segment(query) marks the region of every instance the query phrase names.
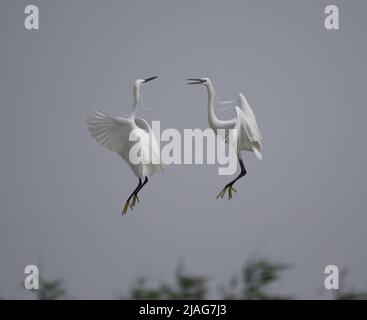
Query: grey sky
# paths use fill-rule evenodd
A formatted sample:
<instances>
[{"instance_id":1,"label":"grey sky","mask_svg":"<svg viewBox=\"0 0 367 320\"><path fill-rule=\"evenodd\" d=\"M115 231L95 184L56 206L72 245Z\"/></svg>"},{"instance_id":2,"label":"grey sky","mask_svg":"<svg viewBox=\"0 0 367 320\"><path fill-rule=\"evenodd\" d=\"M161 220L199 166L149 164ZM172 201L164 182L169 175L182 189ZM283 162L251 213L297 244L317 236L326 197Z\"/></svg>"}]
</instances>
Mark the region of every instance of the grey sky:
<instances>
[{"instance_id":1,"label":"grey sky","mask_svg":"<svg viewBox=\"0 0 367 320\"><path fill-rule=\"evenodd\" d=\"M21 287L25 265L43 263L47 277L63 277L71 296L82 298L110 298L126 292L138 276L148 276L152 281L169 280L179 260L185 260L188 271L212 276L214 285L226 282L232 274L237 273L249 254L256 252L294 264L281 283L279 290L307 298L317 298L317 290L323 287L323 269L328 264L349 267L349 281L358 288L367 288L366 225L367 221L365 124L367 113L365 102L367 65L366 25L367 1L258 1L85 1L7 1L1 1L0 20L1 55L0 60L0 145L1 149L0 190L0 296L26 298L31 296ZM155 75L160 77L143 88L144 102L151 110L139 110L139 115L149 120L161 120L161 128L207 128L206 94L203 88L184 86L184 78L210 76L219 97L230 100L240 91L245 94L254 110L264 137L263 161L259 164L251 153L244 158L248 174L237 186L238 193L232 201L214 199L229 177L217 176L217 165L171 165L164 173L154 175L141 195L141 203L126 216L121 217L121 206L138 181L119 157L96 143L87 130L84 116L96 109L115 115L125 113L130 107L134 79ZM325 31L323 24L326 4L338 4L340 11L340 31ZM40 12L40 31L27 31L24 27L24 7L29 4L38 5ZM220 118L231 117L232 111L218 112Z\"/></svg>"}]
</instances>

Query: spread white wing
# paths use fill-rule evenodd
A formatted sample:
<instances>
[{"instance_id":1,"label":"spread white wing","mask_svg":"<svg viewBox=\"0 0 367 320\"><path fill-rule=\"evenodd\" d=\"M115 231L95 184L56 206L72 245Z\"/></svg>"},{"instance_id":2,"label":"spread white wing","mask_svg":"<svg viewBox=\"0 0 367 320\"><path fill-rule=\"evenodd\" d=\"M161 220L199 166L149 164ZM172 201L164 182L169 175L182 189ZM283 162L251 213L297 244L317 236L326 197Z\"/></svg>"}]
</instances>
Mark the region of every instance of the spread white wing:
<instances>
[{"instance_id":1,"label":"spread white wing","mask_svg":"<svg viewBox=\"0 0 367 320\"><path fill-rule=\"evenodd\" d=\"M128 143L128 139L130 132L134 129L134 124L132 120L128 118L122 117L112 117L100 111L96 111L92 114L87 116L88 129L93 137L96 141L110 150L115 152L123 156L128 152L127 148L129 147Z\"/></svg>"},{"instance_id":2,"label":"spread white wing","mask_svg":"<svg viewBox=\"0 0 367 320\"><path fill-rule=\"evenodd\" d=\"M110 150L119 154L127 163L134 172L136 176L147 176L164 169L164 165L160 158L160 152L157 141L149 125L144 119L140 118L131 119L126 117L112 117L100 111L96 111L87 117L88 129L96 141ZM141 151L142 162L137 164L130 159L130 149L137 144L139 140L139 147Z\"/></svg>"},{"instance_id":3,"label":"spread white wing","mask_svg":"<svg viewBox=\"0 0 367 320\"><path fill-rule=\"evenodd\" d=\"M240 152L241 150L252 151L254 152L258 160L263 160L260 152L262 147L262 139L261 134L257 125L256 120L252 117L247 116L243 109L237 106L235 107L236 113L236 122L232 132L229 138L229 142L237 152Z\"/></svg>"},{"instance_id":4,"label":"spread white wing","mask_svg":"<svg viewBox=\"0 0 367 320\"><path fill-rule=\"evenodd\" d=\"M255 115L248 102L245 96L241 93L239 93L239 96L238 105L248 118L253 121L256 125L258 128Z\"/></svg>"}]
</instances>

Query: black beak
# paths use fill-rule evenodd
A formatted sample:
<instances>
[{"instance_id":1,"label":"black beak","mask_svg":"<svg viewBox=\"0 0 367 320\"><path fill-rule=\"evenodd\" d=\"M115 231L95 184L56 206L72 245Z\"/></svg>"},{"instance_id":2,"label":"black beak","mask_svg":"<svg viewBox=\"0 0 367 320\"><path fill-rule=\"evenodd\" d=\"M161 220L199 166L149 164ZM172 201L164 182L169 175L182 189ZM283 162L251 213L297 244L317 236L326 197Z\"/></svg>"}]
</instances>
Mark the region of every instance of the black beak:
<instances>
[{"instance_id":1,"label":"black beak","mask_svg":"<svg viewBox=\"0 0 367 320\"><path fill-rule=\"evenodd\" d=\"M145 79L143 83L144 83L148 82L157 78L159 76L156 76L152 77Z\"/></svg>"},{"instance_id":2,"label":"black beak","mask_svg":"<svg viewBox=\"0 0 367 320\"><path fill-rule=\"evenodd\" d=\"M191 82L185 83L188 84L201 84L205 81L203 80L202 80L199 78L192 78L188 79L185 80L189 81L193 81Z\"/></svg>"}]
</instances>

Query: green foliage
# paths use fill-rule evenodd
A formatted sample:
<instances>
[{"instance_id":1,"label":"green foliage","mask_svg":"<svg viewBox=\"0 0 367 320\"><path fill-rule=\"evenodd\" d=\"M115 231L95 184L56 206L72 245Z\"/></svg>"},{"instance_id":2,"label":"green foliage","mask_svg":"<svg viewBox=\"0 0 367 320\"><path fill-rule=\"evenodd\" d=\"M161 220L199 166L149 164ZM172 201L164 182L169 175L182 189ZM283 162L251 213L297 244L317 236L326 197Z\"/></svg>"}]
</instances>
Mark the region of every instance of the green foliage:
<instances>
[{"instance_id":1,"label":"green foliage","mask_svg":"<svg viewBox=\"0 0 367 320\"><path fill-rule=\"evenodd\" d=\"M281 295L270 292L276 290L275 285L285 271L290 270L290 265L283 263L277 263L265 258L261 258L251 257L242 268L240 275L232 277L226 287L222 287L219 292L221 299L229 299L262 300L293 299L293 295ZM189 274L185 271L183 265L179 264L175 272L174 282L172 284L162 283L154 287L148 286L145 278L139 278L129 292L127 299L140 299L163 300L188 299L197 300L208 299L208 278L204 276L200 276ZM56 300L66 298L66 291L62 280L58 279L52 280L46 280L40 276L39 290L32 290L38 300ZM367 300L367 291L360 291L349 288L344 282L348 272L344 268L341 272L339 284L340 289L332 292L335 296L331 297L336 300Z\"/></svg>"},{"instance_id":2,"label":"green foliage","mask_svg":"<svg viewBox=\"0 0 367 320\"><path fill-rule=\"evenodd\" d=\"M337 294L335 300L367 300L367 292L349 291L347 291L340 294Z\"/></svg>"},{"instance_id":3,"label":"green foliage","mask_svg":"<svg viewBox=\"0 0 367 320\"><path fill-rule=\"evenodd\" d=\"M244 265L240 279L237 277L232 277L230 281L227 289L221 289L223 299L234 299L257 300L291 299L293 296L285 296L272 294L268 292L268 287L281 278L281 273L290 268L289 265L282 263L276 263L264 258L250 258L246 264Z\"/></svg>"},{"instance_id":4,"label":"green foliage","mask_svg":"<svg viewBox=\"0 0 367 320\"><path fill-rule=\"evenodd\" d=\"M285 271L290 268L287 264L271 262L263 258L259 259L250 259L245 265L243 269L242 274L243 283L244 287L242 291L243 293L243 298L248 300L257 299L263 300L268 299L290 299L290 296L272 295L266 291L268 286L273 283L280 279L281 273Z\"/></svg>"},{"instance_id":5,"label":"green foliage","mask_svg":"<svg viewBox=\"0 0 367 320\"><path fill-rule=\"evenodd\" d=\"M164 283L160 285L156 288L151 288L147 287L145 278L138 279L136 286L132 288L130 294L129 299L166 299L170 300L183 299L193 299L198 300L206 298L207 290L207 279L204 277L190 275L185 272L183 266L179 265L176 271L175 278L175 282L172 286Z\"/></svg>"},{"instance_id":6,"label":"green foliage","mask_svg":"<svg viewBox=\"0 0 367 320\"><path fill-rule=\"evenodd\" d=\"M225 299L264 300L279 300L294 299L293 295L283 295L271 293L270 287L275 285L285 271L291 269L289 264L274 262L265 258L259 258L251 257L242 268L240 276L235 276L231 278L227 287L220 288L220 298ZM208 281L206 277L196 276L185 273L181 264L175 272L175 281L173 285L162 284L154 288L148 287L144 278L140 278L130 292L129 299L192 299L199 300L208 298L208 292L207 287ZM336 291L334 299L341 300L352 300L367 299L367 293L349 289L344 291L341 289ZM344 281L347 272L343 271L340 282ZM347 288L342 283L340 287Z\"/></svg>"},{"instance_id":7,"label":"green foliage","mask_svg":"<svg viewBox=\"0 0 367 320\"><path fill-rule=\"evenodd\" d=\"M136 281L136 285L130 290L130 294L128 298L128 299L139 300L139 299L156 300L163 299L163 296L161 288L155 289L148 288L146 284L146 279L144 278L140 278Z\"/></svg>"},{"instance_id":8,"label":"green foliage","mask_svg":"<svg viewBox=\"0 0 367 320\"><path fill-rule=\"evenodd\" d=\"M62 280L58 279L54 280L46 280L41 277L40 276L39 289L34 291L38 300L58 300L66 297L66 291L64 288Z\"/></svg>"},{"instance_id":9,"label":"green foliage","mask_svg":"<svg viewBox=\"0 0 367 320\"><path fill-rule=\"evenodd\" d=\"M346 278L348 274L349 273L347 269L343 269L345 270L342 270L340 275L339 288L341 289L334 291L337 293L333 296L335 300L367 300L367 291L360 291L353 289L348 289L345 283L346 282Z\"/></svg>"}]
</instances>

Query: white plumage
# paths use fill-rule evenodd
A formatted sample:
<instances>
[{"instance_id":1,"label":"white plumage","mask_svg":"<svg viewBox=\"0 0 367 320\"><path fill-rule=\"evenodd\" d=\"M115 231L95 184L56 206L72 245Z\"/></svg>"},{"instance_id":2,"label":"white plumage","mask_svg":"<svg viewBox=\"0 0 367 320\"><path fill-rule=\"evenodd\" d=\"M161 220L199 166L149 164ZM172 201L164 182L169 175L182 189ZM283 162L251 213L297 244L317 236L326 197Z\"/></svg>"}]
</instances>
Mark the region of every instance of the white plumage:
<instances>
[{"instance_id":1,"label":"white plumage","mask_svg":"<svg viewBox=\"0 0 367 320\"><path fill-rule=\"evenodd\" d=\"M158 148L158 144L150 126L144 119L136 117L135 118L123 117L113 117L99 111L96 111L87 117L88 129L97 142L120 155L126 162L137 177L142 177L149 176L156 172L164 169L164 166L160 159L160 151ZM129 153L132 147L137 144L139 140L142 154L141 157L143 161L137 164L138 160L134 160L132 153L130 158Z\"/></svg>"},{"instance_id":2,"label":"white plumage","mask_svg":"<svg viewBox=\"0 0 367 320\"><path fill-rule=\"evenodd\" d=\"M191 82L186 84L199 84L206 87L208 95L208 116L209 126L217 133L219 129L227 129L225 137L222 137L226 143L231 143L234 150L236 151L241 168L240 174L233 180L227 184L219 194L218 197L224 198L223 197L227 191L230 200L232 197L232 193L237 191L232 187L235 182L246 174L246 170L241 157L241 151L249 151L254 153L258 160L262 160L261 150L262 148L262 137L254 113L251 108L245 97L242 93L239 93L238 100L229 102L238 104L235 106L236 116L234 119L224 120L218 120L214 111L214 101L215 95L213 86L209 78L196 78L194 79L186 79ZM231 131L230 135L228 135L228 129L236 129Z\"/></svg>"},{"instance_id":3,"label":"white plumage","mask_svg":"<svg viewBox=\"0 0 367 320\"><path fill-rule=\"evenodd\" d=\"M239 92L238 106L235 106L236 115L235 122L233 129L237 129L231 132L236 134L233 140L237 142L236 149L239 154L241 150L245 151L250 151L254 152L258 160L262 160L261 150L262 148L262 137L254 114L251 108L243 94Z\"/></svg>"},{"instance_id":4,"label":"white plumage","mask_svg":"<svg viewBox=\"0 0 367 320\"><path fill-rule=\"evenodd\" d=\"M96 141L105 147L121 156L129 166L133 172L139 179L139 183L126 202L123 211L124 215L130 206L131 210L139 200L138 193L147 182L149 176L156 172L164 170L164 165L160 158L160 152L156 138L149 124L143 119L135 116L139 104L141 100L140 89L143 84L156 78L152 77L144 80L139 79L134 82L134 99L132 112L127 116L113 117L100 111L96 111L87 117L88 130ZM134 146L138 146L139 152L137 153L130 152ZM141 179L145 177L143 184Z\"/></svg>"}]
</instances>

